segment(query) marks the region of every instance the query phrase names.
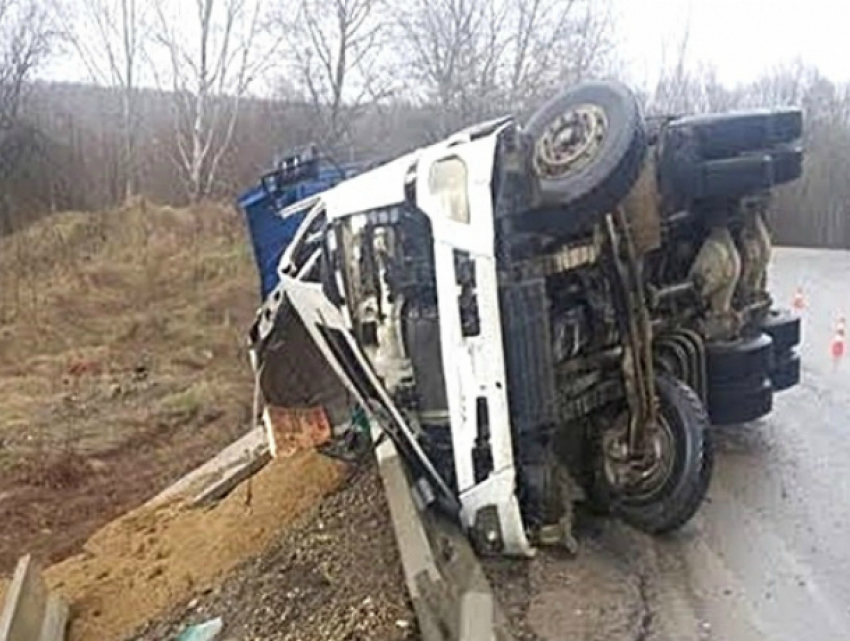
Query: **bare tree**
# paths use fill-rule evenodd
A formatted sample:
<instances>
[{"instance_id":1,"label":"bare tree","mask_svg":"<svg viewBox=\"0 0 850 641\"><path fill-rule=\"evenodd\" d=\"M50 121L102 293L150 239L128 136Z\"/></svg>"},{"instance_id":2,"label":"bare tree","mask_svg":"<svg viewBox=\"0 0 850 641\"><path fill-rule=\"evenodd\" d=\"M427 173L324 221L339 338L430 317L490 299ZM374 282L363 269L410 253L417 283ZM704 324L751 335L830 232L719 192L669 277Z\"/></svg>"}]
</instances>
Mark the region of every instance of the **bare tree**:
<instances>
[{"instance_id":1,"label":"bare tree","mask_svg":"<svg viewBox=\"0 0 850 641\"><path fill-rule=\"evenodd\" d=\"M47 15L36 0L0 0L0 215L3 227L7 229L11 223L10 218L12 189L10 184L16 171L20 170L28 156L38 149L39 135L25 117L24 108L27 95L28 83L37 67L43 62L48 53L51 37Z\"/></svg>"},{"instance_id":2,"label":"bare tree","mask_svg":"<svg viewBox=\"0 0 850 641\"><path fill-rule=\"evenodd\" d=\"M484 74L485 59L495 48L485 52L486 28L495 23L495 5L483 0L414 0L397 7L396 18L399 28L399 55L408 71L411 91L436 110L437 130L432 135L444 135L478 113L485 97L484 85L490 84ZM494 19L488 21L488 10Z\"/></svg>"},{"instance_id":3,"label":"bare tree","mask_svg":"<svg viewBox=\"0 0 850 641\"><path fill-rule=\"evenodd\" d=\"M389 76L383 66L387 31L380 0L299 0L295 3L283 1L275 15L274 27L284 33L288 46L290 68L294 70L295 82L291 84L308 99L315 112L314 133L322 145L335 147L338 152L347 142L350 147L351 127L364 108L387 96L390 88Z\"/></svg>"},{"instance_id":4,"label":"bare tree","mask_svg":"<svg viewBox=\"0 0 850 641\"><path fill-rule=\"evenodd\" d=\"M144 10L147 4L136 0L68 0L58 5L65 38L71 43L72 47L94 82L106 86L115 88L120 92L122 109L121 127L122 149L122 169L124 176L124 198L129 199L137 191L136 130L138 125L137 88L138 76L146 38Z\"/></svg>"},{"instance_id":5,"label":"bare tree","mask_svg":"<svg viewBox=\"0 0 850 641\"><path fill-rule=\"evenodd\" d=\"M195 0L194 10L185 16L178 6L165 0L157 0L156 9L159 27L157 40L169 63L168 81L173 93L178 165L184 179L188 198L194 203L208 196L215 187L221 162L231 145L241 103L275 46L271 45L260 52L256 46L262 24L261 3L257 0Z\"/></svg>"},{"instance_id":6,"label":"bare tree","mask_svg":"<svg viewBox=\"0 0 850 641\"><path fill-rule=\"evenodd\" d=\"M527 109L559 86L600 72L611 49L609 2L583 0L413 0L397 7L396 18L401 35L399 55L410 71L413 84L421 88L422 97L438 110L440 136L465 123L501 112Z\"/></svg>"}]
</instances>

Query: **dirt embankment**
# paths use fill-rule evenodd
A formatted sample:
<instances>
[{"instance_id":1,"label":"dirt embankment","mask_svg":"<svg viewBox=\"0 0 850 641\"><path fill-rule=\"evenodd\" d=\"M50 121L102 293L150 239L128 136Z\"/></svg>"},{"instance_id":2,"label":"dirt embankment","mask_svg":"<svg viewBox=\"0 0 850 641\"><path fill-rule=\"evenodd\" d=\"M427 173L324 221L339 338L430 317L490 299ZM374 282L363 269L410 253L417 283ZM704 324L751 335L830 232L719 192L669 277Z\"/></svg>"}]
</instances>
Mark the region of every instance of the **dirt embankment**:
<instances>
[{"instance_id":1,"label":"dirt embankment","mask_svg":"<svg viewBox=\"0 0 850 641\"><path fill-rule=\"evenodd\" d=\"M258 302L255 270L240 214L230 208L207 206L181 211L139 203L110 212L58 214L0 242L0 575L10 573L18 556L31 551L44 566L75 553L95 530L113 518L138 505L244 432L250 421L251 380L243 338Z\"/></svg>"},{"instance_id":2,"label":"dirt embankment","mask_svg":"<svg viewBox=\"0 0 850 641\"><path fill-rule=\"evenodd\" d=\"M109 641L137 633L139 639L171 638L188 622L223 615L228 639L417 639L381 486L374 469L350 478L350 469L311 452L273 463L210 510L191 510L176 503L156 508L138 506L245 432L250 422L251 380L243 341L257 303L256 275L239 213L219 206L176 211L140 203L111 213L58 215L0 243L0 592L19 555L31 552L46 570L47 581L71 601L71 640Z\"/></svg>"}]
</instances>

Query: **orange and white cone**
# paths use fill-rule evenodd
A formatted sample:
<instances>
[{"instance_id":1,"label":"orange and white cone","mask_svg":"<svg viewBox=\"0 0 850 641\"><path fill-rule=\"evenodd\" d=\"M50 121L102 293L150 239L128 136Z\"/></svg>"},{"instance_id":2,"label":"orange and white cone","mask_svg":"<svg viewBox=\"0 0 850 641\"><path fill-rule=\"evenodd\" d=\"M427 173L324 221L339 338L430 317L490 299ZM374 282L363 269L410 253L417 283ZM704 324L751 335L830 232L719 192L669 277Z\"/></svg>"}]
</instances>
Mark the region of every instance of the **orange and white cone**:
<instances>
[{"instance_id":1,"label":"orange and white cone","mask_svg":"<svg viewBox=\"0 0 850 641\"><path fill-rule=\"evenodd\" d=\"M804 309L806 304L804 295L801 287L798 287L795 292L792 301L792 305L795 310L800 311Z\"/></svg>"},{"instance_id":2,"label":"orange and white cone","mask_svg":"<svg viewBox=\"0 0 850 641\"><path fill-rule=\"evenodd\" d=\"M836 324L835 333L830 348L831 355L836 363L843 358L845 352L846 342L846 326L845 319L841 316Z\"/></svg>"}]
</instances>

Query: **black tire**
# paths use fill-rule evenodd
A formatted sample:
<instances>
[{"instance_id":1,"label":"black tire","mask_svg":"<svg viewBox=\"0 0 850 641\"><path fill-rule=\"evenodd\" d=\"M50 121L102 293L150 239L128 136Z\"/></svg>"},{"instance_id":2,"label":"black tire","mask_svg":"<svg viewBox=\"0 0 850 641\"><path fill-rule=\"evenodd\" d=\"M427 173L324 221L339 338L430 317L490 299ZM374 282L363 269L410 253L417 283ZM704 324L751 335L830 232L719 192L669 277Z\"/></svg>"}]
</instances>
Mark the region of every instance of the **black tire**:
<instances>
[{"instance_id":1,"label":"black tire","mask_svg":"<svg viewBox=\"0 0 850 641\"><path fill-rule=\"evenodd\" d=\"M799 139L802 135L803 126L801 110L794 108L786 108L774 110L755 110L750 112L700 115L681 118L670 124L669 128L692 132L696 139L699 157L703 159L719 159L732 157L740 153L764 149Z\"/></svg>"},{"instance_id":2,"label":"black tire","mask_svg":"<svg viewBox=\"0 0 850 641\"><path fill-rule=\"evenodd\" d=\"M728 341L716 341L707 344L707 369L709 386L753 388L760 385L772 367L774 350L772 340L769 335L763 333L758 336Z\"/></svg>"},{"instance_id":3,"label":"black tire","mask_svg":"<svg viewBox=\"0 0 850 641\"><path fill-rule=\"evenodd\" d=\"M799 354L791 352L781 358L770 374L770 378L774 392L780 392L786 390L799 384L801 377L801 359Z\"/></svg>"},{"instance_id":4,"label":"black tire","mask_svg":"<svg viewBox=\"0 0 850 641\"><path fill-rule=\"evenodd\" d=\"M788 310L771 310L761 329L772 338L776 360L777 364L779 361L779 355L798 345L801 339L801 319Z\"/></svg>"},{"instance_id":5,"label":"black tire","mask_svg":"<svg viewBox=\"0 0 850 641\"><path fill-rule=\"evenodd\" d=\"M515 224L518 230L550 234L571 233L577 229L586 227L602 215L609 212L627 195L638 178L647 149L645 124L639 104L633 93L621 83L606 81L584 82L571 88L554 98L533 114L523 130L530 141L531 155L529 162L538 185L539 207L519 217ZM559 117L585 105L604 115L604 133L593 153L574 169L568 168L561 173L544 173L543 168L552 166L542 161L538 151L542 146L541 140Z\"/></svg>"},{"instance_id":6,"label":"black tire","mask_svg":"<svg viewBox=\"0 0 850 641\"><path fill-rule=\"evenodd\" d=\"M734 198L763 191L772 187L774 183L773 161L768 153L758 155L745 155L735 158L704 161L697 166L697 177L693 184L694 192L685 194L694 200L724 197Z\"/></svg>"},{"instance_id":7,"label":"black tire","mask_svg":"<svg viewBox=\"0 0 850 641\"><path fill-rule=\"evenodd\" d=\"M778 185L794 181L801 177L803 172L803 152L801 147L784 146L775 148L769 151L773 164L773 181L774 185Z\"/></svg>"},{"instance_id":8,"label":"black tire","mask_svg":"<svg viewBox=\"0 0 850 641\"><path fill-rule=\"evenodd\" d=\"M698 173L696 181L692 184L694 193L684 194L695 200L720 197L734 197L761 192L777 185L794 181L802 175L802 162L803 154L800 148L780 147L773 149L746 153L734 158L705 161L698 165Z\"/></svg>"},{"instance_id":9,"label":"black tire","mask_svg":"<svg viewBox=\"0 0 850 641\"><path fill-rule=\"evenodd\" d=\"M802 113L794 108L775 111L758 111L743 113L715 114L677 119L665 127L660 134L658 168L661 190L668 210L688 209L695 201L720 197L734 198L769 189L773 186L794 181L802 174L803 149L792 143L802 136Z\"/></svg>"},{"instance_id":10,"label":"black tire","mask_svg":"<svg viewBox=\"0 0 850 641\"><path fill-rule=\"evenodd\" d=\"M758 386L747 387L710 387L709 392L709 401L708 406L711 422L715 425L733 425L749 423L768 414L772 411L774 390L770 378L765 377Z\"/></svg>"},{"instance_id":11,"label":"black tire","mask_svg":"<svg viewBox=\"0 0 850 641\"><path fill-rule=\"evenodd\" d=\"M597 450L593 497L597 504L608 503L611 513L638 529L651 534L661 534L678 529L693 517L704 499L710 484L713 468L713 452L708 415L697 394L680 380L659 373L656 383L660 412L669 428L673 446L671 470L661 485L649 494L637 498L612 486L604 472L602 451Z\"/></svg>"}]
</instances>

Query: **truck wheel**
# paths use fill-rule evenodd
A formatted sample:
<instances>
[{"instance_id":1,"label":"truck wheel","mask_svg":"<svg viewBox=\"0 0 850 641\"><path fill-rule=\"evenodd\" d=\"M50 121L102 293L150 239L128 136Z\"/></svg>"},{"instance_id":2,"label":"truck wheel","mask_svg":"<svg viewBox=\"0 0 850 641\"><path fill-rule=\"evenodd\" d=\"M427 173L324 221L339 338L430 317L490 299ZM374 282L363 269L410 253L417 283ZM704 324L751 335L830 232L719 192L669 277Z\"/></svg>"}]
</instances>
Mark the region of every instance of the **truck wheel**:
<instances>
[{"instance_id":1,"label":"truck wheel","mask_svg":"<svg viewBox=\"0 0 850 641\"><path fill-rule=\"evenodd\" d=\"M759 110L743 113L727 113L690 116L678 119L670 123L665 133L677 133L683 131L694 138L698 155L703 159L717 159L730 158L741 153L765 149L793 141L802 137L803 127L803 118L801 110L794 108L784 108L770 111Z\"/></svg>"},{"instance_id":2,"label":"truck wheel","mask_svg":"<svg viewBox=\"0 0 850 641\"><path fill-rule=\"evenodd\" d=\"M774 393L786 390L799 384L801 379L801 360L800 355L793 352L785 354L770 373L770 378Z\"/></svg>"},{"instance_id":3,"label":"truck wheel","mask_svg":"<svg viewBox=\"0 0 850 641\"><path fill-rule=\"evenodd\" d=\"M749 382L745 385L735 384L727 386L714 385L709 387L709 415L713 425L740 425L752 422L772 412L774 389L766 372L761 380L756 385Z\"/></svg>"},{"instance_id":4,"label":"truck wheel","mask_svg":"<svg viewBox=\"0 0 850 641\"><path fill-rule=\"evenodd\" d=\"M518 218L517 227L526 231L557 234L586 226L597 217L609 212L627 195L638 177L647 149L645 123L638 103L632 92L621 83L597 81L579 84L558 95L533 114L523 130L531 142L530 165L539 187L540 207Z\"/></svg>"},{"instance_id":5,"label":"truck wheel","mask_svg":"<svg viewBox=\"0 0 850 641\"><path fill-rule=\"evenodd\" d=\"M803 168L803 152L801 148L790 146L784 146L786 147L776 148L769 151L772 159L774 176L773 181L774 185L778 185L794 181L802 176Z\"/></svg>"},{"instance_id":6,"label":"truck wheel","mask_svg":"<svg viewBox=\"0 0 850 641\"><path fill-rule=\"evenodd\" d=\"M596 500L603 499L609 504L611 512L639 530L655 534L665 533L680 528L695 514L705 496L710 483L713 467L713 453L708 416L697 394L681 381L661 373L657 378L656 386L659 403L659 420L649 433L649 447L651 454L645 468L638 473L621 474L616 454L612 454L623 435L622 428L612 428L603 432L597 458L594 494Z\"/></svg>"},{"instance_id":7,"label":"truck wheel","mask_svg":"<svg viewBox=\"0 0 850 641\"><path fill-rule=\"evenodd\" d=\"M731 341L715 341L707 343L707 371L710 388L716 385L726 387L736 386L750 388L759 387L772 366L774 350L773 341L769 334L763 333L755 337L742 338Z\"/></svg>"},{"instance_id":8,"label":"truck wheel","mask_svg":"<svg viewBox=\"0 0 850 641\"><path fill-rule=\"evenodd\" d=\"M773 341L774 354L779 355L796 346L800 343L801 337L801 319L788 310L771 310L762 327L762 331L771 337Z\"/></svg>"}]
</instances>

